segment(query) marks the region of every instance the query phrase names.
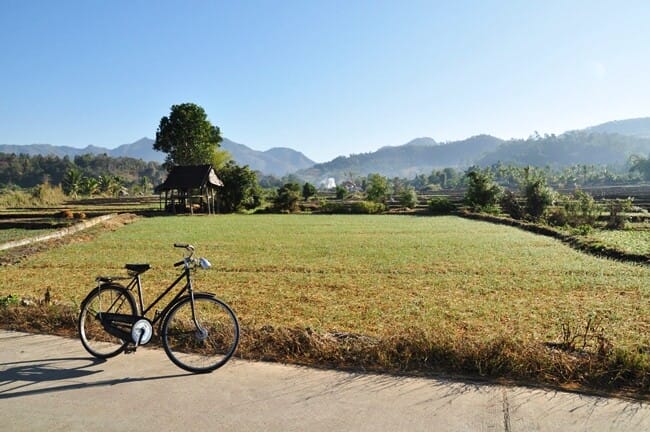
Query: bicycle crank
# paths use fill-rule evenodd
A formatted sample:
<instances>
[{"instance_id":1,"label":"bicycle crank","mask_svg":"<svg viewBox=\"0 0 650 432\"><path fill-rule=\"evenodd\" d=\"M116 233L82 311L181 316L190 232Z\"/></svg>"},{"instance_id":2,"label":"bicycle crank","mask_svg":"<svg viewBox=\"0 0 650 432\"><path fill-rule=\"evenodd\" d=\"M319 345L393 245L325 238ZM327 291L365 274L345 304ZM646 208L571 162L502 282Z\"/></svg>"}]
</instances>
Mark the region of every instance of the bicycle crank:
<instances>
[{"instance_id":1,"label":"bicycle crank","mask_svg":"<svg viewBox=\"0 0 650 432\"><path fill-rule=\"evenodd\" d=\"M131 335L132 339L136 346L143 345L147 344L151 339L153 333L152 324L147 318L143 318L134 323L131 331Z\"/></svg>"}]
</instances>

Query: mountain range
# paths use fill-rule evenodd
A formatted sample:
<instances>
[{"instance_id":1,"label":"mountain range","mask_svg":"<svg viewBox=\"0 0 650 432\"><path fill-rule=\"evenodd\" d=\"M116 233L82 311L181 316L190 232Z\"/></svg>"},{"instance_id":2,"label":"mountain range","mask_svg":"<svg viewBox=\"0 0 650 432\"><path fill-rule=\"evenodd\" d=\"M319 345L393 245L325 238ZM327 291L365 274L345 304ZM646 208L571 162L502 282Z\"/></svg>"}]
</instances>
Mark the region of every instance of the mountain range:
<instances>
[{"instance_id":1,"label":"mountain range","mask_svg":"<svg viewBox=\"0 0 650 432\"><path fill-rule=\"evenodd\" d=\"M569 131L559 135L532 136L527 139L504 140L488 135L479 135L459 141L440 143L429 137L418 138L399 146L383 147L374 152L338 157L329 162L317 164L298 151L288 148L280 147L259 151L224 138L221 145L239 165L246 165L264 174L279 176L294 174L307 181L318 182L330 177L340 180L353 176L364 176L371 173L378 173L390 177L405 177L410 178L419 173L429 173L433 170L449 167L461 168L476 165L484 166L499 163L559 167L577 164L612 165L623 165L632 154L647 156L650 152L650 117L608 122L580 130ZM104 154L114 157L131 157L150 161L163 162L164 154L153 149L153 139L143 138L133 143L121 145L113 149L91 146L80 148L43 144L21 145L0 145L0 152L33 155L38 154L74 157L85 153Z\"/></svg>"},{"instance_id":2,"label":"mountain range","mask_svg":"<svg viewBox=\"0 0 650 432\"><path fill-rule=\"evenodd\" d=\"M220 145L222 149L228 151L233 159L240 165L247 165L253 169L269 175L283 176L314 165L316 163L300 152L287 148L278 147L263 151L254 150L246 146L224 138ZM105 154L112 157L128 157L161 163L165 160L165 154L153 149L154 140L144 137L130 144L124 144L112 149L94 146L90 145L84 148L78 148L67 146L58 146L47 144L15 145L0 145L0 153L36 155L53 155L61 157L67 156L71 158L85 154Z\"/></svg>"}]
</instances>

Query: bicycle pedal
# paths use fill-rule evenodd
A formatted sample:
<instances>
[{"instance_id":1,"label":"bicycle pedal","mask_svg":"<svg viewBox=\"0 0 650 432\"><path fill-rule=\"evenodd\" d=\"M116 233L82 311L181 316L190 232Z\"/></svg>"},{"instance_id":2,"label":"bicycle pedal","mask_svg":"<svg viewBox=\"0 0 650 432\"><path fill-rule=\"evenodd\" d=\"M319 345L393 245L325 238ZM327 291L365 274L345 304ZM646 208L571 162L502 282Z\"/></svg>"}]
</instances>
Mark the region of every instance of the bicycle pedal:
<instances>
[{"instance_id":1,"label":"bicycle pedal","mask_svg":"<svg viewBox=\"0 0 650 432\"><path fill-rule=\"evenodd\" d=\"M137 347L133 346L127 346L124 351L125 354L131 354L136 352Z\"/></svg>"}]
</instances>

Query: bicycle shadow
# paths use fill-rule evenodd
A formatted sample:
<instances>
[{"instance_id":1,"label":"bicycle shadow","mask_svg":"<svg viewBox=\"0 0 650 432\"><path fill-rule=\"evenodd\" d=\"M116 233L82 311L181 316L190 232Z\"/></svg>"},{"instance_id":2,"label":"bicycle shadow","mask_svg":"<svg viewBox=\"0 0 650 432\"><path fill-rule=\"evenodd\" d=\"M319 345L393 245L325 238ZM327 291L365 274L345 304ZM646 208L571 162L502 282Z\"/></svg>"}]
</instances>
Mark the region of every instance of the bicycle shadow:
<instances>
[{"instance_id":1,"label":"bicycle shadow","mask_svg":"<svg viewBox=\"0 0 650 432\"><path fill-rule=\"evenodd\" d=\"M83 357L68 357L66 358L50 358L39 360L31 360L18 362L0 363L0 400L42 394L106 386L112 386L125 383L175 378L191 375L190 373L181 373L172 375L134 378L130 377L114 379L86 381L80 381L93 375L100 374L105 371L95 368L107 360ZM55 385L61 382L65 384Z\"/></svg>"}]
</instances>

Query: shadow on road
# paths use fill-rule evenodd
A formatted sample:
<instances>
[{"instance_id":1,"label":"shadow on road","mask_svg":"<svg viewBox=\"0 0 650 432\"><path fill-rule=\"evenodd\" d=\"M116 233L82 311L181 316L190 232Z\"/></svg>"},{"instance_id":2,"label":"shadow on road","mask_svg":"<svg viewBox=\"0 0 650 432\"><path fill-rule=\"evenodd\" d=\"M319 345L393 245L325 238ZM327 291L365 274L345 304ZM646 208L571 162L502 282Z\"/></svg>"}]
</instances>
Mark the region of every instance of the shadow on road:
<instances>
[{"instance_id":1,"label":"shadow on road","mask_svg":"<svg viewBox=\"0 0 650 432\"><path fill-rule=\"evenodd\" d=\"M5 363L0 363L0 399L7 399L32 395L58 392L95 387L110 386L132 382L158 380L185 376L192 374L184 373L164 376L133 378L125 378L105 380L85 380L83 379L104 372L95 368L106 361L101 359L78 357L70 357Z\"/></svg>"}]
</instances>

